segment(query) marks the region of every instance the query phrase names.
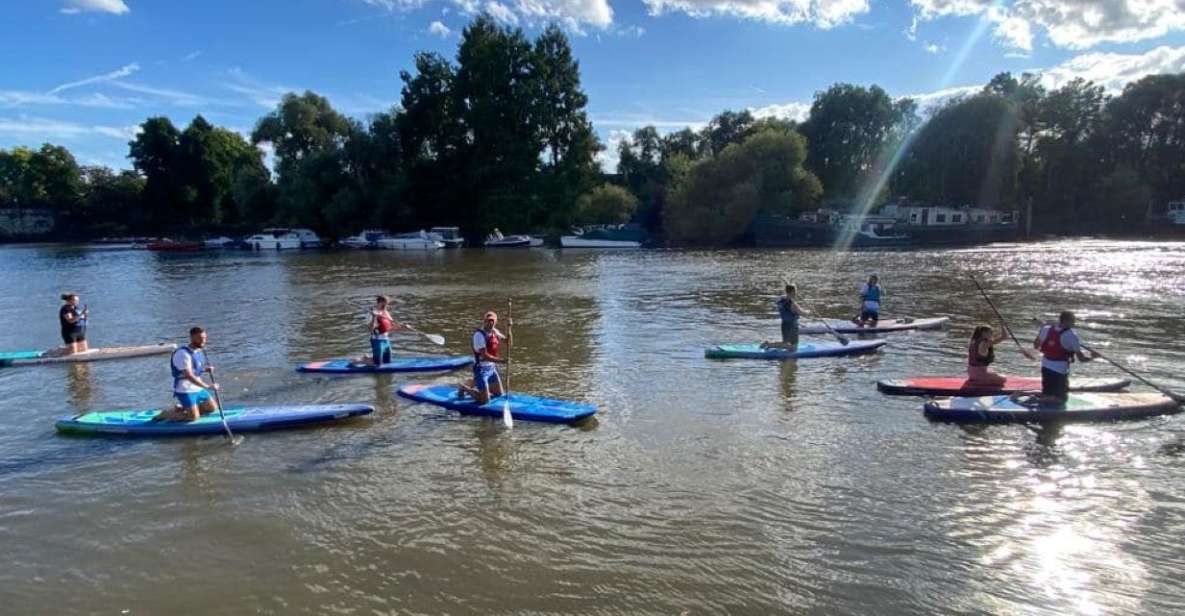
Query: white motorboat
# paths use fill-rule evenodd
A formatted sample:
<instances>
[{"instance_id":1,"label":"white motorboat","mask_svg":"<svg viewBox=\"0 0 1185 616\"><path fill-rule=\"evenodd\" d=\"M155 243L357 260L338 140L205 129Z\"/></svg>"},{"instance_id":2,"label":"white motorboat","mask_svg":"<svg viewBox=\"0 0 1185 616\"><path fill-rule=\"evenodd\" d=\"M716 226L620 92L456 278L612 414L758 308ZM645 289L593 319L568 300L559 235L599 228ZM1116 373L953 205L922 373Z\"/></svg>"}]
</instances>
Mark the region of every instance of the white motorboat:
<instances>
[{"instance_id":1,"label":"white motorboat","mask_svg":"<svg viewBox=\"0 0 1185 616\"><path fill-rule=\"evenodd\" d=\"M427 232L430 239L443 243L445 248L459 248L464 246L465 242L459 227L433 227Z\"/></svg>"},{"instance_id":2,"label":"white motorboat","mask_svg":"<svg viewBox=\"0 0 1185 616\"><path fill-rule=\"evenodd\" d=\"M526 248L531 246L532 237L525 235L516 235L504 236L496 227L493 232L488 235L483 245L488 248Z\"/></svg>"},{"instance_id":3,"label":"white motorboat","mask_svg":"<svg viewBox=\"0 0 1185 616\"><path fill-rule=\"evenodd\" d=\"M306 229L271 228L250 237L245 242L249 248L255 250L287 250L305 248L317 248L321 246L321 240L313 231Z\"/></svg>"},{"instance_id":4,"label":"white motorboat","mask_svg":"<svg viewBox=\"0 0 1185 616\"><path fill-rule=\"evenodd\" d=\"M343 247L353 249L377 249L379 240L387 236L386 231L372 229L365 230L355 235L340 240L338 244Z\"/></svg>"},{"instance_id":5,"label":"white motorboat","mask_svg":"<svg viewBox=\"0 0 1185 616\"><path fill-rule=\"evenodd\" d=\"M574 235L566 235L561 237L561 247L568 248L640 248L645 237L645 232L635 225L606 225L595 227L588 227L576 230Z\"/></svg>"},{"instance_id":6,"label":"white motorboat","mask_svg":"<svg viewBox=\"0 0 1185 616\"><path fill-rule=\"evenodd\" d=\"M445 247L444 243L430 238L428 232L422 231L391 235L382 238L377 241L378 248L392 250L432 250L441 249Z\"/></svg>"}]
</instances>

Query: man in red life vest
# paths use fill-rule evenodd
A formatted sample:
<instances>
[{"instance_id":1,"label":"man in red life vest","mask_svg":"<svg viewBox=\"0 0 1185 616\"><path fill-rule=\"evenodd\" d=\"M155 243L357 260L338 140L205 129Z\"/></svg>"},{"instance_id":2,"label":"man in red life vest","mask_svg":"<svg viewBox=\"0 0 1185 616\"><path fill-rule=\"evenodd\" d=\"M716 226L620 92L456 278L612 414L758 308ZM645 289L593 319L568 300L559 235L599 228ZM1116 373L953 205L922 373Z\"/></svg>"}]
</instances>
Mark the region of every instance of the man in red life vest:
<instances>
[{"instance_id":1,"label":"man in red life vest","mask_svg":"<svg viewBox=\"0 0 1185 616\"><path fill-rule=\"evenodd\" d=\"M1056 325L1043 325L1034 341L1034 348L1042 352L1042 403L1064 405L1068 399L1070 365L1075 358L1084 363L1097 357L1093 351L1088 355L1084 354L1079 340L1073 328L1077 319L1071 311L1062 311Z\"/></svg>"},{"instance_id":2,"label":"man in red life vest","mask_svg":"<svg viewBox=\"0 0 1185 616\"><path fill-rule=\"evenodd\" d=\"M467 394L473 396L479 404L487 404L492 397L502 396L503 392L501 380L495 366L496 363L507 363L500 347L503 342L508 344L513 341L496 328L498 316L492 310L484 314L482 327L475 331L472 342L475 361L473 368L473 387L459 384L458 397L462 397ZM513 328L513 321L508 324Z\"/></svg>"},{"instance_id":3,"label":"man in red life vest","mask_svg":"<svg viewBox=\"0 0 1185 616\"><path fill-rule=\"evenodd\" d=\"M395 323L388 311L389 298L383 294L376 298L376 303L371 312L368 326L370 333L370 338L372 354L372 362L376 367L391 362L391 351L389 333L402 328L401 324Z\"/></svg>"}]
</instances>

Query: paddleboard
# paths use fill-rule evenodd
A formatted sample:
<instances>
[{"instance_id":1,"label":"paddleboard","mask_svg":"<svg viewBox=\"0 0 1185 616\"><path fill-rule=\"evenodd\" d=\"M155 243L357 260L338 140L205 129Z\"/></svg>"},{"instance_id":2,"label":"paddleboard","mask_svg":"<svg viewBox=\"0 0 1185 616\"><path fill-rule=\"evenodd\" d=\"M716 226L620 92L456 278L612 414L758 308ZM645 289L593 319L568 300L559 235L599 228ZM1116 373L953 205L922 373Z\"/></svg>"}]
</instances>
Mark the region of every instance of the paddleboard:
<instances>
[{"instance_id":1,"label":"paddleboard","mask_svg":"<svg viewBox=\"0 0 1185 616\"><path fill-rule=\"evenodd\" d=\"M833 330L842 334L860 334L885 333L912 330L924 330L941 328L950 319L947 317L936 317L932 318L910 319L888 319L878 321L876 326L859 327L851 321L830 319L826 320ZM822 334L829 333L825 326L818 322L802 323L799 330L801 334Z\"/></svg>"},{"instance_id":2,"label":"paddleboard","mask_svg":"<svg viewBox=\"0 0 1185 616\"><path fill-rule=\"evenodd\" d=\"M1071 393L1065 407L1038 405L1037 396L1025 394L1013 396L959 397L928 402L923 407L924 414L931 419L947 421L997 423L1020 422L1047 422L1052 421L1073 422L1103 421L1139 418L1178 412L1182 405L1161 393Z\"/></svg>"},{"instance_id":3,"label":"paddleboard","mask_svg":"<svg viewBox=\"0 0 1185 616\"><path fill-rule=\"evenodd\" d=\"M59 432L68 433L157 437L173 436L215 435L224 433L219 414L215 412L190 422L152 421L161 409L85 413L78 416L61 417L54 425ZM331 422L372 413L374 408L368 405L354 404L337 404L333 405L294 405L228 408L223 411L232 432L252 432L281 429L312 424Z\"/></svg>"},{"instance_id":4,"label":"paddleboard","mask_svg":"<svg viewBox=\"0 0 1185 616\"><path fill-rule=\"evenodd\" d=\"M776 360L789 359L800 359L852 355L872 352L887 343L883 340L852 340L845 346L838 342L800 342L796 351L792 352L781 349L761 349L759 344L728 344L711 347L705 351L705 357L715 359L739 358Z\"/></svg>"},{"instance_id":5,"label":"paddleboard","mask_svg":"<svg viewBox=\"0 0 1185 616\"><path fill-rule=\"evenodd\" d=\"M377 366L352 359L333 359L306 363L297 366L298 372L341 374L360 374L446 371L457 369L473 363L474 359L470 356L441 356L437 357L395 357L391 362Z\"/></svg>"},{"instance_id":6,"label":"paddleboard","mask_svg":"<svg viewBox=\"0 0 1185 616\"><path fill-rule=\"evenodd\" d=\"M1004 395L1024 391L1041 391L1041 377L1007 376L1005 382L999 386L994 386L972 383L962 376L952 377L942 377L924 376L893 380L882 380L877 383L878 390L889 395L946 396L961 396L965 397L978 396ZM1128 378L1075 378L1070 380L1070 390L1076 392L1111 392L1123 390L1132 383Z\"/></svg>"},{"instance_id":7,"label":"paddleboard","mask_svg":"<svg viewBox=\"0 0 1185 616\"><path fill-rule=\"evenodd\" d=\"M595 405L576 402L541 398L512 391L510 395L510 411L514 420L560 423L575 423L593 415L597 410ZM443 407L465 414L502 418L505 397L493 398L488 404L481 405L471 398L458 398L456 385L437 385L411 384L398 388L397 393L402 397Z\"/></svg>"},{"instance_id":8,"label":"paddleboard","mask_svg":"<svg viewBox=\"0 0 1185 616\"><path fill-rule=\"evenodd\" d=\"M177 344L163 343L152 345L121 347L96 348L85 352L68 355L61 355L60 350L7 352L0 353L0 367L62 363L76 363L128 358L169 353L177 349Z\"/></svg>"}]
</instances>

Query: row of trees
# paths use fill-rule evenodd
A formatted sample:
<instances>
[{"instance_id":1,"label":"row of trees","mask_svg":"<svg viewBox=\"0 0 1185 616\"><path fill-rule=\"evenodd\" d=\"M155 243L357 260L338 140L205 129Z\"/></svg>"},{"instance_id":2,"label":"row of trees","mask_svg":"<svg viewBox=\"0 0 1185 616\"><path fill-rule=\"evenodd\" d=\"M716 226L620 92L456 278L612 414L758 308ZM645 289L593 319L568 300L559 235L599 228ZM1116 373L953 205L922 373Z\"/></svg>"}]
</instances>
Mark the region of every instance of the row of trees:
<instances>
[{"instance_id":1,"label":"row of trees","mask_svg":"<svg viewBox=\"0 0 1185 616\"><path fill-rule=\"evenodd\" d=\"M316 93L289 94L245 136L196 117L182 130L165 117L148 118L129 145L130 172L80 166L63 146L0 150L0 207L45 207L59 212L59 230L66 235L155 232L269 224L308 226L328 237L340 237L370 226L404 229L456 224L474 239L496 226L508 230L565 230L574 223L637 221L674 243L726 244L738 240L763 215L789 216L822 205L863 210L899 197L939 205L968 204L1022 211L1031 201L1038 232L1129 231L1143 221L1148 205L1185 195L1185 74L1145 77L1111 99L1100 86L1078 79L1048 92L1034 75L999 74L981 92L948 101L922 117L914 100L894 100L882 88L838 84L816 95L807 119L801 123L726 110L698 131L687 129L663 135L653 127L640 128L620 144L617 173L606 180L594 161L600 146L586 113L578 66L563 31L551 26L533 40L482 15L464 29L454 61L433 53L417 53L412 71L403 72L400 104L361 122L340 113ZM275 154L272 168L264 163L263 148Z\"/></svg>"},{"instance_id":2,"label":"row of trees","mask_svg":"<svg viewBox=\"0 0 1185 616\"><path fill-rule=\"evenodd\" d=\"M882 88L839 84L817 94L807 119L802 123L756 118L748 111L720 113L698 132L687 129L661 136L653 126L639 129L619 145L618 177L639 200L640 221L678 243L729 243L743 236L762 214L787 216L820 206L863 211L897 197L937 205L972 205L1022 211L1032 202L1034 229L1043 232L1132 232L1144 223L1149 207L1185 194L1185 75L1156 75L1130 84L1119 97L1108 97L1102 87L1078 78L1051 92L1040 86L1036 75L999 74L979 93L949 100L922 119L913 100L893 100Z\"/></svg>"},{"instance_id":3,"label":"row of trees","mask_svg":"<svg viewBox=\"0 0 1185 616\"><path fill-rule=\"evenodd\" d=\"M463 31L455 62L432 52L416 54L413 70L400 75L403 84L400 105L361 122L335 111L326 98L311 92L286 95L275 110L259 120L249 139L197 117L181 131L167 117L148 118L129 146L134 171L117 174L101 168L81 168L64 148L46 145L39 152L21 148L0 152L0 206L46 207L59 211L67 234L118 228L141 232L269 223L308 226L333 239L372 226L407 229L455 223L472 238L497 226L507 229L566 229L583 214L591 222L628 219L632 212L621 213L633 198L602 184L595 157L601 147L586 115L587 98L580 86L579 68L563 31L553 25L531 41L520 30L501 27L489 16L479 16ZM271 149L275 158L272 171L265 165L261 148ZM605 205L606 195L617 199L610 208Z\"/></svg>"}]
</instances>

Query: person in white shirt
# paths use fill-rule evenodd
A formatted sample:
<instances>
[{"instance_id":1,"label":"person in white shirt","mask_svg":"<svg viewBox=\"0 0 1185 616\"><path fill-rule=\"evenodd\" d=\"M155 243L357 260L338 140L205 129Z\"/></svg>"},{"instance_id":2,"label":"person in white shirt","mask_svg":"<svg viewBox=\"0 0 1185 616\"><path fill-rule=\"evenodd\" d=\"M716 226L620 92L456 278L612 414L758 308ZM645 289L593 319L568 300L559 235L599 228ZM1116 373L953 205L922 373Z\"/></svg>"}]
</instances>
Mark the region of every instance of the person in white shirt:
<instances>
[{"instance_id":1,"label":"person in white shirt","mask_svg":"<svg viewBox=\"0 0 1185 616\"><path fill-rule=\"evenodd\" d=\"M496 327L498 319L496 312L489 311L484 314L482 327L475 331L472 341L472 347L475 361L473 369L473 386L458 385L458 399L470 394L480 404L487 404L491 398L503 395L502 383L495 366L496 363L507 363L499 348L503 342L509 345L512 341L510 337L501 333ZM514 321L510 320L508 324L512 331Z\"/></svg>"},{"instance_id":2,"label":"person in white shirt","mask_svg":"<svg viewBox=\"0 0 1185 616\"><path fill-rule=\"evenodd\" d=\"M201 373L213 373L213 367L209 365L203 349L207 341L207 334L201 327L193 327L190 331L190 339L188 344L176 350L171 357L170 368L173 378L173 392L178 404L173 409L164 411L157 415L153 420L182 421L193 421L199 419L201 415L212 413L217 409L209 391L217 385L207 385L200 377Z\"/></svg>"},{"instance_id":3,"label":"person in white shirt","mask_svg":"<svg viewBox=\"0 0 1185 616\"><path fill-rule=\"evenodd\" d=\"M1088 362L1098 356L1092 351L1089 356L1083 353L1081 342L1073 328L1077 319L1072 311L1062 311L1056 325L1050 324L1043 325L1034 340L1033 346L1041 352L1042 400L1044 404L1064 405L1068 399L1070 365L1076 357L1079 361Z\"/></svg>"}]
</instances>

